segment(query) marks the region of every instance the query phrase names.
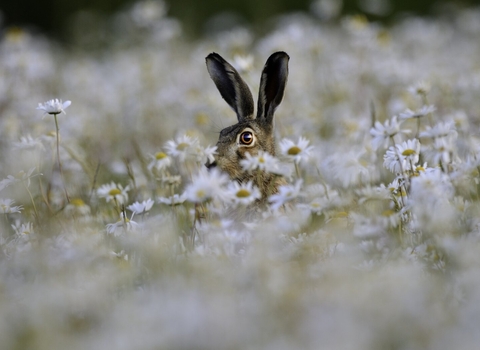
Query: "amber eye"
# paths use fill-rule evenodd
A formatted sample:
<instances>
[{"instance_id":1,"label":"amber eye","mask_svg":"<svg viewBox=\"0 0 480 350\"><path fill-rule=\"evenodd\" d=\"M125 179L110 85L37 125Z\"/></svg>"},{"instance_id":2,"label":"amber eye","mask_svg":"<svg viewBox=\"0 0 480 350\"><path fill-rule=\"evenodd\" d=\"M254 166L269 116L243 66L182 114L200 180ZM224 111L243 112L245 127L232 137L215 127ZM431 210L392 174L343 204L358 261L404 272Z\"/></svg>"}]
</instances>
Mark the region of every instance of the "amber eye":
<instances>
[{"instance_id":1,"label":"amber eye","mask_svg":"<svg viewBox=\"0 0 480 350\"><path fill-rule=\"evenodd\" d=\"M253 133L249 131L244 131L240 136L240 142L243 144L248 145L252 144L253 140L254 140Z\"/></svg>"}]
</instances>

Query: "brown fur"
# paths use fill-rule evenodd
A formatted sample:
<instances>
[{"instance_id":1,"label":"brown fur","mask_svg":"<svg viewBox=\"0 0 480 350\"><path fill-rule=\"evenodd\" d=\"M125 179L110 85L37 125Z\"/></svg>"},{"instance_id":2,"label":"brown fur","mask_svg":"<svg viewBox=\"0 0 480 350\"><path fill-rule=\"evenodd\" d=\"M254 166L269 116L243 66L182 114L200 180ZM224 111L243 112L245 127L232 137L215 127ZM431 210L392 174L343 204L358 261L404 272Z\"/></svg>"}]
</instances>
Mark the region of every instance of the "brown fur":
<instances>
[{"instance_id":1,"label":"brown fur","mask_svg":"<svg viewBox=\"0 0 480 350\"><path fill-rule=\"evenodd\" d=\"M283 178L263 171L247 172L242 169L240 161L246 158L247 152L252 156L258 155L260 151L267 152L275 156L275 149L274 124L273 120L274 112L282 100L288 74L288 55L283 52L278 52L271 55L266 63L261 76L257 113L256 119L253 115L254 108L252 95L246 84L235 69L218 54L213 53L206 57L208 72L215 83L222 96L237 114L238 123L221 130L217 145L217 154L213 163L206 165L209 167L218 166L229 175L231 179L240 183L252 181L259 189L263 197L252 206L253 212L268 205L268 196L278 192L278 187L287 183ZM254 140L251 145L246 145L239 141L239 136L246 128L250 129L254 136Z\"/></svg>"}]
</instances>

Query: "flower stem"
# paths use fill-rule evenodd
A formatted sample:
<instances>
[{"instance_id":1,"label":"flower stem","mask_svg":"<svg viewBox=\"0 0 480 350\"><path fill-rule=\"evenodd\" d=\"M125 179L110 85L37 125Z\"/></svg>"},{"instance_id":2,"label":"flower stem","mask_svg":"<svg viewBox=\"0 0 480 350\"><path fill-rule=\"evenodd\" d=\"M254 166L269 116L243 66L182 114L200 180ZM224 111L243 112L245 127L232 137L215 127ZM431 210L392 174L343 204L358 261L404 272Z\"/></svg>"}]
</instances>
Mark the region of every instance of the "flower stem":
<instances>
[{"instance_id":1,"label":"flower stem","mask_svg":"<svg viewBox=\"0 0 480 350\"><path fill-rule=\"evenodd\" d=\"M300 173L298 165L298 162L294 161L296 173L298 179L300 179Z\"/></svg>"},{"instance_id":2,"label":"flower stem","mask_svg":"<svg viewBox=\"0 0 480 350\"><path fill-rule=\"evenodd\" d=\"M27 191L31 200L33 207L35 215L36 220L38 225L40 225L39 216L35 203L35 202L31 193L31 192L28 187L25 183L25 181L22 181L22 183Z\"/></svg>"},{"instance_id":3,"label":"flower stem","mask_svg":"<svg viewBox=\"0 0 480 350\"><path fill-rule=\"evenodd\" d=\"M69 196L67 191L66 186L64 179L63 172L60 159L59 148L59 129L57 117L57 114L54 114L54 117L56 129L56 141L57 157L58 165L63 185L67 203L71 203L70 202Z\"/></svg>"}]
</instances>

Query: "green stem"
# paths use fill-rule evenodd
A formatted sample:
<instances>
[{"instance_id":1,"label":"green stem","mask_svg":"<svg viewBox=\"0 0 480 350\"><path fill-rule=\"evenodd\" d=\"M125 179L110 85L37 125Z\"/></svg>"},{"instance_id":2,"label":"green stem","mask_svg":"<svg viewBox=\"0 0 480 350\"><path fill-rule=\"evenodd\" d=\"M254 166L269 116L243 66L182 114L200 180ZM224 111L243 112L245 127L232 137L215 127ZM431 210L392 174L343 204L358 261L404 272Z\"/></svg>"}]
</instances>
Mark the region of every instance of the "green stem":
<instances>
[{"instance_id":1,"label":"green stem","mask_svg":"<svg viewBox=\"0 0 480 350\"><path fill-rule=\"evenodd\" d=\"M57 114L54 114L54 117L56 129L56 141L57 157L58 165L63 185L67 203L71 203L70 202L69 196L67 191L66 186L64 179L63 172L60 159L59 148L59 129L57 117Z\"/></svg>"},{"instance_id":2,"label":"green stem","mask_svg":"<svg viewBox=\"0 0 480 350\"><path fill-rule=\"evenodd\" d=\"M294 161L296 173L298 179L300 179L300 173L298 165L298 162Z\"/></svg>"},{"instance_id":3,"label":"green stem","mask_svg":"<svg viewBox=\"0 0 480 350\"><path fill-rule=\"evenodd\" d=\"M38 225L40 224L38 211L37 210L33 197L31 193L31 192L28 187L25 183L25 181L22 181L22 183L27 191L30 197L33 207L35 215L36 220Z\"/></svg>"}]
</instances>

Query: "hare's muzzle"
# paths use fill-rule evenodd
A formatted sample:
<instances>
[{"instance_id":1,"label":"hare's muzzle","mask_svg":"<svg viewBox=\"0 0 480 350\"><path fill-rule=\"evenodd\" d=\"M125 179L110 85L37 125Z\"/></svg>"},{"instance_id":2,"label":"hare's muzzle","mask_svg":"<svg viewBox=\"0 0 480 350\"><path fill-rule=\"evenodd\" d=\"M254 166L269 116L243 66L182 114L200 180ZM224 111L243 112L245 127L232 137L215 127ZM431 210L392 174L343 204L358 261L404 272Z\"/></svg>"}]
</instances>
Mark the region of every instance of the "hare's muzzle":
<instances>
[{"instance_id":1,"label":"hare's muzzle","mask_svg":"<svg viewBox=\"0 0 480 350\"><path fill-rule=\"evenodd\" d=\"M214 161L210 163L208 162L204 165L209 169L213 168L217 166L217 162L215 161Z\"/></svg>"}]
</instances>

